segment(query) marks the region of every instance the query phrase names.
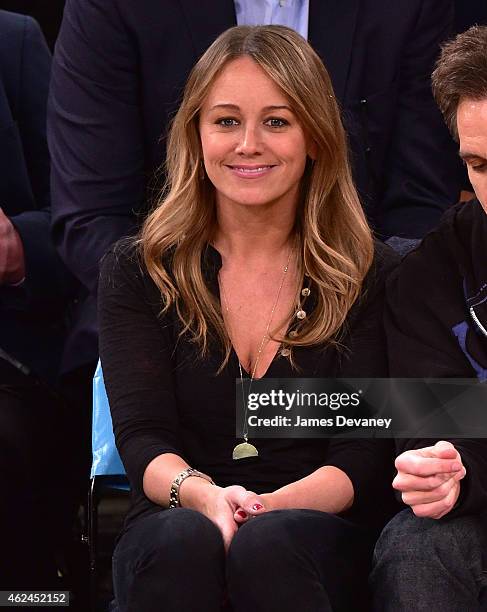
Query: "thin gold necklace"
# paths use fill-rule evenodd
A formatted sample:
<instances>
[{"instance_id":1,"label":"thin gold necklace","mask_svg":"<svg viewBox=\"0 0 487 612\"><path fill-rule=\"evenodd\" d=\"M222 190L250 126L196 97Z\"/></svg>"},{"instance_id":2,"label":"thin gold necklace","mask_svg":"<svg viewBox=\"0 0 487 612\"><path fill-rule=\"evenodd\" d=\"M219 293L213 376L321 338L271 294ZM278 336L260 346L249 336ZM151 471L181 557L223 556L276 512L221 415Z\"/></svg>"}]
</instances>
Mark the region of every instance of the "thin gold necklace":
<instances>
[{"instance_id":1,"label":"thin gold necklace","mask_svg":"<svg viewBox=\"0 0 487 612\"><path fill-rule=\"evenodd\" d=\"M281 293L284 283L286 275L288 271L293 250L291 247L286 264L284 268L274 304L271 311L262 340L261 340L254 365L251 372L248 394L246 399L245 395L242 365L234 348L238 361L240 378L242 393L242 400L244 408L243 441L235 446L231 457L236 460L259 455L256 447L248 442L248 425L247 421L248 399L264 346L270 339L270 328ZM226 313L229 314L229 305L224 288L220 272L218 277Z\"/></svg>"}]
</instances>

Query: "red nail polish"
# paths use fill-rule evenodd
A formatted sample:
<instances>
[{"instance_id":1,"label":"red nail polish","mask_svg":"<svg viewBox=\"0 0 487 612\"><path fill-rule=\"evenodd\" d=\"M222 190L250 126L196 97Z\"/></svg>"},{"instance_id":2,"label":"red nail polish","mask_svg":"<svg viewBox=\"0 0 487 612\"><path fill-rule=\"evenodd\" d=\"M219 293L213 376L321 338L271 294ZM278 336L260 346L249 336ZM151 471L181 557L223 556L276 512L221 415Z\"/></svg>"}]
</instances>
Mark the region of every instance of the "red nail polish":
<instances>
[{"instance_id":1,"label":"red nail polish","mask_svg":"<svg viewBox=\"0 0 487 612\"><path fill-rule=\"evenodd\" d=\"M247 519L247 513L245 511L239 510L236 512L241 518L245 519L246 517Z\"/></svg>"},{"instance_id":2,"label":"red nail polish","mask_svg":"<svg viewBox=\"0 0 487 612\"><path fill-rule=\"evenodd\" d=\"M257 511L263 508L263 505L259 503L257 503L253 505L252 508L255 511Z\"/></svg>"}]
</instances>

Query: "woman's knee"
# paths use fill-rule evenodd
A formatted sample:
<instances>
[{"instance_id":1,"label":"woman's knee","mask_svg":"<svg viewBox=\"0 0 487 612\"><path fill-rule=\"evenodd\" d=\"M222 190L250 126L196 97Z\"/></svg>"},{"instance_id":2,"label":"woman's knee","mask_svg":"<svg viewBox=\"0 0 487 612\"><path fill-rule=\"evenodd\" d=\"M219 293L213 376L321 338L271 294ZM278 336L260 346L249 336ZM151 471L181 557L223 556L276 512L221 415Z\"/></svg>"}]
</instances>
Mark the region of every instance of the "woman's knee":
<instances>
[{"instance_id":1,"label":"woman's knee","mask_svg":"<svg viewBox=\"0 0 487 612\"><path fill-rule=\"evenodd\" d=\"M228 553L228 563L248 564L252 559L260 565L267 567L269 561L275 568L276 560L289 558L298 555L307 557L311 554L325 559L328 555L332 557L339 551L347 550L352 544L358 546L357 542L358 538L349 523L334 515L317 511L293 509L269 512L249 521L241 527L233 540Z\"/></svg>"},{"instance_id":2,"label":"woman's knee","mask_svg":"<svg viewBox=\"0 0 487 612\"><path fill-rule=\"evenodd\" d=\"M233 539L227 555L228 570L234 566L248 569L255 568L258 573L261 566L264 568L269 567L269 562L274 564L285 555L288 548L294 548L293 543L294 538L292 524L295 518L292 511L273 511L250 520L240 527Z\"/></svg>"},{"instance_id":3,"label":"woman's knee","mask_svg":"<svg viewBox=\"0 0 487 612\"><path fill-rule=\"evenodd\" d=\"M299 608L313 610L327 610L332 608L337 610L356 609L351 606L348 586L353 578L360 583L360 589L365 585L368 567L360 540L360 532L341 518L325 513L308 510L280 510L264 514L244 524L235 535L227 555L227 580L230 599L234 603L245 601L256 609L266 609L263 605L270 590L273 594L273 605L281 604L281 609ZM367 559L371 553L369 544Z\"/></svg>"},{"instance_id":4,"label":"woman's knee","mask_svg":"<svg viewBox=\"0 0 487 612\"><path fill-rule=\"evenodd\" d=\"M113 556L113 579L117 604L121 612L143 609L154 610L163 600L167 610L185 609L187 603L185 598L195 589L206 589L208 596L212 602L220 600L224 582L224 568L225 556L223 542L219 529L201 513L186 508L178 508L170 510L165 510L139 520L121 538ZM211 608L202 604L202 611Z\"/></svg>"},{"instance_id":5,"label":"woman's knee","mask_svg":"<svg viewBox=\"0 0 487 612\"><path fill-rule=\"evenodd\" d=\"M203 559L222 557L224 553L222 537L217 527L201 513L185 508L179 508L168 510L164 510L144 518L137 523L122 536L114 555L115 559L121 557L126 557L128 552L133 559L139 559L135 563L136 572L141 564L161 562L176 567L182 565L187 568L190 563L198 563Z\"/></svg>"},{"instance_id":6,"label":"woman's knee","mask_svg":"<svg viewBox=\"0 0 487 612\"><path fill-rule=\"evenodd\" d=\"M269 512L249 521L241 527L233 540L227 555L227 576L246 574L249 579L266 575L271 579L282 569L283 576L289 567L297 568L293 571L316 572L319 567L323 573L328 573L329 569L335 567L337 555L348 556L348 552L353 546L357 551L360 546L350 529L349 524L336 516L318 511L293 509Z\"/></svg>"},{"instance_id":7,"label":"woman's knee","mask_svg":"<svg viewBox=\"0 0 487 612\"><path fill-rule=\"evenodd\" d=\"M293 598L300 592L301 572L306 572L306 567L300 562L296 562L296 558L301 556L300 551L303 544L295 536L293 526L293 511L273 511L250 520L240 527L232 542L228 551L226 569L228 594L236 610L252 608L259 610L268 609L270 592L274 606L294 603ZM293 575L293 594L289 592L289 575Z\"/></svg>"}]
</instances>

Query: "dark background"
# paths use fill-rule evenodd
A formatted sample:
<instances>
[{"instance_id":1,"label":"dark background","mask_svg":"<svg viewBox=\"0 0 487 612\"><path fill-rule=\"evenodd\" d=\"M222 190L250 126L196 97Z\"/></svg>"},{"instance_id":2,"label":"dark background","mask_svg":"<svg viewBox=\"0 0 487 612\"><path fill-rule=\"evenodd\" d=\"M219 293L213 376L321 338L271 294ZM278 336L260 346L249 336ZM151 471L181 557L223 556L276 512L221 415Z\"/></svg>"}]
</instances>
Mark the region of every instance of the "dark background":
<instances>
[{"instance_id":1,"label":"dark background","mask_svg":"<svg viewBox=\"0 0 487 612\"><path fill-rule=\"evenodd\" d=\"M65 0L0 0L0 8L4 10L25 14L34 17L39 23L43 31L52 52L58 31L61 23Z\"/></svg>"},{"instance_id":2,"label":"dark background","mask_svg":"<svg viewBox=\"0 0 487 612\"><path fill-rule=\"evenodd\" d=\"M487 24L487 0L456 0L455 5L456 21L455 28L457 32L461 32L467 29L474 24L484 25Z\"/></svg>"}]
</instances>

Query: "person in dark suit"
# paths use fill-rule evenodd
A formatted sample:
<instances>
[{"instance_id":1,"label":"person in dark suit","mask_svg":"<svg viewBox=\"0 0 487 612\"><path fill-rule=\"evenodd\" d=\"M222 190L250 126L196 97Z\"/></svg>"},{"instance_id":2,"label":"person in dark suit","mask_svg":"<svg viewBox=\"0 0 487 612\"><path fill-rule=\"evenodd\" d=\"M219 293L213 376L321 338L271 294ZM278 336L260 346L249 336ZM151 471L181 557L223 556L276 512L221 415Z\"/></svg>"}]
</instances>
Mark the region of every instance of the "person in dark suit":
<instances>
[{"instance_id":1,"label":"person in dark suit","mask_svg":"<svg viewBox=\"0 0 487 612\"><path fill-rule=\"evenodd\" d=\"M53 237L62 257L84 286L84 293L77 306L76 321L64 365L65 372L93 365L97 358L95 297L98 275L98 262L113 242L135 230L157 187L150 179L165 157L164 139L170 119L177 107L187 75L198 57L222 31L242 20L242 8L250 3L215 0L210 7L194 0L151 0L141 3L121 3L114 0L68 0L54 58L48 117L48 132L52 157ZM455 148L432 99L429 79L441 40L448 36L453 20L453 3L449 0L350 0L346 3L312 1L294 4L309 9L308 38L329 70L348 131L355 180L370 219L382 237L397 235L419 238L435 225L443 210L458 199L459 169Z\"/></svg>"},{"instance_id":2,"label":"person in dark suit","mask_svg":"<svg viewBox=\"0 0 487 612\"><path fill-rule=\"evenodd\" d=\"M37 23L31 18L0 10L0 338L0 486L4 493L0 511L0 589L47 588L56 584L56 568L54 564L49 496L50 484L54 483L53 440L51 436L60 402L54 392L65 332L64 317L70 278L50 239L50 216L49 161L45 122L51 56Z\"/></svg>"}]
</instances>

